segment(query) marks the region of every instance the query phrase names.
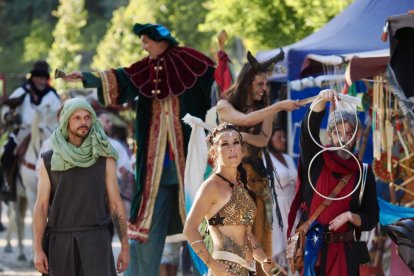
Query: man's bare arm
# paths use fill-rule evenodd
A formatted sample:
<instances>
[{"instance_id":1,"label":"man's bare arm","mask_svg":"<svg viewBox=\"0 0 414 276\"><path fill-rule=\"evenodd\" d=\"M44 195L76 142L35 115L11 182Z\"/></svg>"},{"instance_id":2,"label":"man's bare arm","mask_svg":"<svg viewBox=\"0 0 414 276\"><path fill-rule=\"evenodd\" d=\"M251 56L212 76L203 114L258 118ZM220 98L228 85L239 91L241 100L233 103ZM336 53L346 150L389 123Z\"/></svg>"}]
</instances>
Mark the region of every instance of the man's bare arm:
<instances>
[{"instance_id":1,"label":"man's bare arm","mask_svg":"<svg viewBox=\"0 0 414 276\"><path fill-rule=\"evenodd\" d=\"M120 195L117 177L116 172L116 165L115 160L111 158L107 158L106 165L106 186L110 213L117 233L122 244L128 244L127 231L127 220L124 206Z\"/></svg>"},{"instance_id":2,"label":"man's bare arm","mask_svg":"<svg viewBox=\"0 0 414 276\"><path fill-rule=\"evenodd\" d=\"M51 187L50 180L45 167L43 159L40 164L38 186L38 190L37 197L34 209L33 220L33 233L34 241L33 245L34 255L34 264L37 270L43 273L47 273L48 269L48 262L42 247L42 241L44 234L48 213L48 208L50 197Z\"/></svg>"},{"instance_id":3,"label":"man's bare arm","mask_svg":"<svg viewBox=\"0 0 414 276\"><path fill-rule=\"evenodd\" d=\"M118 273L124 272L129 264L130 259L128 238L127 235L127 219L124 206L120 195L119 188L116 171L117 169L115 160L112 158L106 158L106 188L107 192L109 209L112 219L115 228L121 243L121 251L118 256L116 265Z\"/></svg>"}]
</instances>

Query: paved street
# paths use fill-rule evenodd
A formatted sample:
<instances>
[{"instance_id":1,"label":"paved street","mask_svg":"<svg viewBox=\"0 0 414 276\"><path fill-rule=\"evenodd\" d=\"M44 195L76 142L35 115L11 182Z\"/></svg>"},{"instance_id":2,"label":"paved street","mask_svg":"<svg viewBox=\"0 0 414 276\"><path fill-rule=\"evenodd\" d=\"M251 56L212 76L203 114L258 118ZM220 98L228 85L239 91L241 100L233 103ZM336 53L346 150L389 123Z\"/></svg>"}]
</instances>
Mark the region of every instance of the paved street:
<instances>
[{"instance_id":1,"label":"paved street","mask_svg":"<svg viewBox=\"0 0 414 276\"><path fill-rule=\"evenodd\" d=\"M23 241L24 249L24 253L27 259L26 261L22 261L16 260L19 254L17 244L18 242L16 233L12 233L11 246L12 244L12 252L8 253L5 252L7 241L7 229L0 233L0 275L42 275L36 272L31 263L32 257L32 253L31 249L32 243L31 237L32 239L31 227L32 221L30 217L25 217L25 229L24 233L25 237ZM9 228L10 224L9 220L6 213L8 208L3 204L2 220L3 224L6 228Z\"/></svg>"}]
</instances>

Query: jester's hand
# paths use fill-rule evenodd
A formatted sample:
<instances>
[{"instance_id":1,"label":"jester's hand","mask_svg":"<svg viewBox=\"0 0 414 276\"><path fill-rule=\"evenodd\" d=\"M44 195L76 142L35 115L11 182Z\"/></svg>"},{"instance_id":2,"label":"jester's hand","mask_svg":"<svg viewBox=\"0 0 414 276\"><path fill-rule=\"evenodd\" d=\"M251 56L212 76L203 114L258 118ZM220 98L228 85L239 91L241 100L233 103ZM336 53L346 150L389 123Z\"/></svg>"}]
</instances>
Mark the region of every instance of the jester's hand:
<instances>
[{"instance_id":1,"label":"jester's hand","mask_svg":"<svg viewBox=\"0 0 414 276\"><path fill-rule=\"evenodd\" d=\"M82 81L83 79L83 75L81 71L74 71L68 74L66 74L66 75L63 79L67 82L75 82Z\"/></svg>"}]
</instances>

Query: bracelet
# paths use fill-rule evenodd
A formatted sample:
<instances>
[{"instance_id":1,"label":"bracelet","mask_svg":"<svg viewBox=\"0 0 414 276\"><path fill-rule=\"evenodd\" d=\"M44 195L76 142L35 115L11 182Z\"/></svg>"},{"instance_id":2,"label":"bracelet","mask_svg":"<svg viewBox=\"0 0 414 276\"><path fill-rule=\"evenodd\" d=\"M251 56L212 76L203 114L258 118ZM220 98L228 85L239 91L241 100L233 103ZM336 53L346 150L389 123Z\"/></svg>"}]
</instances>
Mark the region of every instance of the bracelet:
<instances>
[{"instance_id":1,"label":"bracelet","mask_svg":"<svg viewBox=\"0 0 414 276\"><path fill-rule=\"evenodd\" d=\"M208 250L206 247L196 252L196 253L200 258L200 254Z\"/></svg>"},{"instance_id":2,"label":"bracelet","mask_svg":"<svg viewBox=\"0 0 414 276\"><path fill-rule=\"evenodd\" d=\"M206 250L208 253L208 249L206 248L201 249L200 251L196 252L196 253L201 260L203 260L204 263L208 266L211 262L211 255L209 254L207 254L207 256L205 260L202 258L201 254L205 252Z\"/></svg>"},{"instance_id":3,"label":"bracelet","mask_svg":"<svg viewBox=\"0 0 414 276\"><path fill-rule=\"evenodd\" d=\"M190 243L190 244L192 248L195 244L203 242L205 241L201 240L197 240L195 241L194 241Z\"/></svg>"},{"instance_id":4,"label":"bracelet","mask_svg":"<svg viewBox=\"0 0 414 276\"><path fill-rule=\"evenodd\" d=\"M273 263L273 261L268 257L267 257L261 261L258 262L262 265L265 263Z\"/></svg>"}]
</instances>

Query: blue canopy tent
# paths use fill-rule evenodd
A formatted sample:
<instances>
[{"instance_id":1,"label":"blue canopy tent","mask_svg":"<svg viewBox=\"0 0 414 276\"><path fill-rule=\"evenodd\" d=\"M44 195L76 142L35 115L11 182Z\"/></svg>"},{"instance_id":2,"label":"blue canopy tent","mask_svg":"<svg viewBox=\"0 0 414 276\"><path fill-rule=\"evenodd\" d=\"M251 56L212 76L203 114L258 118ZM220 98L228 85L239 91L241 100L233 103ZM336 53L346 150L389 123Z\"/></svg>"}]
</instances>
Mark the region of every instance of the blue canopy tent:
<instances>
[{"instance_id":1,"label":"blue canopy tent","mask_svg":"<svg viewBox=\"0 0 414 276\"><path fill-rule=\"evenodd\" d=\"M297 79L301 77L301 69L305 59L308 54L330 55L338 55L350 53L374 51L384 49L388 49L388 43L381 41L380 37L385 23L388 17L392 15L407 13L407 11L414 8L414 1L410 0L357 0L319 30L300 41L282 48L287 54L284 62L287 69L287 75L283 76L279 75L275 78L271 78L270 81L289 81ZM289 135L294 141L290 146L289 153L294 155L299 153L298 143L299 131L293 131L296 127L303 117L306 110L303 108L299 110L289 113L290 118L290 122L288 127ZM320 89L313 88L300 91L290 90L290 99L302 99L316 94ZM278 49L258 53L257 58L259 61L269 59L279 52ZM367 151L366 157L369 155L369 151Z\"/></svg>"}]
</instances>

